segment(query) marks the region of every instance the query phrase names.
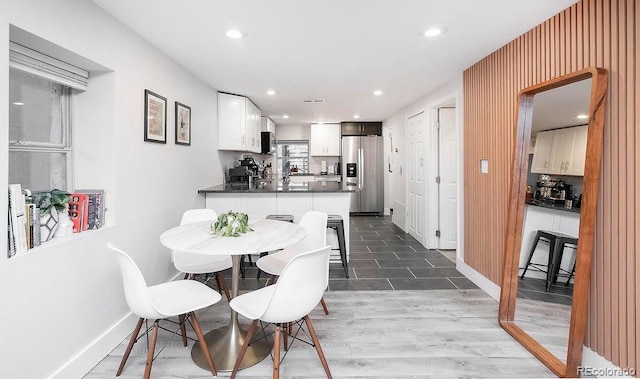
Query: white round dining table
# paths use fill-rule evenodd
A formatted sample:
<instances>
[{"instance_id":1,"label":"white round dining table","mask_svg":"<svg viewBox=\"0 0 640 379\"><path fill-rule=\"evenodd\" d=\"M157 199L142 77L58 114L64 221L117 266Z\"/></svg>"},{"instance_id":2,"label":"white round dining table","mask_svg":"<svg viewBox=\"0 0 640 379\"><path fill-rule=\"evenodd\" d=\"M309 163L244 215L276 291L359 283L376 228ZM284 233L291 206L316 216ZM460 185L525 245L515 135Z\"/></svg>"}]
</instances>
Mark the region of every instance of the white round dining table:
<instances>
[{"instance_id":1,"label":"white round dining table","mask_svg":"<svg viewBox=\"0 0 640 379\"><path fill-rule=\"evenodd\" d=\"M210 227L212 221L199 222L177 226L164 232L160 237L162 245L172 250L209 255L231 255L233 260L232 275L232 297L237 297L240 272L240 264L241 256L245 254L256 254L263 252L282 249L304 239L306 235L305 229L293 223L268 219L262 219L249 224L252 230L237 237L222 237L213 235ZM230 325L207 332L204 337L217 370L222 371L232 371L236 359L245 339L246 331L239 325L237 312L231 309ZM270 354L271 346L263 339L254 342L249 347L239 368L249 367L261 361ZM199 344L194 344L191 353L193 361L201 368L209 369Z\"/></svg>"}]
</instances>

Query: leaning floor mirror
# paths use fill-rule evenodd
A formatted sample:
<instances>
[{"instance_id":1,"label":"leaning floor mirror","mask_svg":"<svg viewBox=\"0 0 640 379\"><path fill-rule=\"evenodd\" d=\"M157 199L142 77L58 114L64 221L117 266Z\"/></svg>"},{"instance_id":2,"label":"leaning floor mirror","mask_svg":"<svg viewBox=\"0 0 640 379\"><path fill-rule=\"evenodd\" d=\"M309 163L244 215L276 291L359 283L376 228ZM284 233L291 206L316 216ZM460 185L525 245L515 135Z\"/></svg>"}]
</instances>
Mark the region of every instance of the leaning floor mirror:
<instances>
[{"instance_id":1,"label":"leaning floor mirror","mask_svg":"<svg viewBox=\"0 0 640 379\"><path fill-rule=\"evenodd\" d=\"M581 359L587 320L587 310L601 162L603 128L608 77L605 69L587 68L525 89L519 92L516 136L513 164L513 173L509 201L499 313L499 321L501 326L559 377L577 377Z\"/></svg>"}]
</instances>

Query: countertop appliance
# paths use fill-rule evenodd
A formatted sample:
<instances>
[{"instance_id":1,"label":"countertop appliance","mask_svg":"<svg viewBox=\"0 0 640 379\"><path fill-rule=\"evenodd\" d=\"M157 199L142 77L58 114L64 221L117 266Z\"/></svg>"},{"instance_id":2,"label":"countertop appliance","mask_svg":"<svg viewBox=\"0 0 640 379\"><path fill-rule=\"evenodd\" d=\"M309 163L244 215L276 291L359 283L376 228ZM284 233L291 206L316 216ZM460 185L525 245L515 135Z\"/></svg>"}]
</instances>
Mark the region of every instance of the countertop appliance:
<instances>
[{"instance_id":1,"label":"countertop appliance","mask_svg":"<svg viewBox=\"0 0 640 379\"><path fill-rule=\"evenodd\" d=\"M244 157L240 162L240 166L229 169L229 179L228 184L234 186L232 185L241 186L252 186L253 182L258 179L258 166L252 157Z\"/></svg>"},{"instance_id":2,"label":"countertop appliance","mask_svg":"<svg viewBox=\"0 0 640 379\"><path fill-rule=\"evenodd\" d=\"M383 160L383 137L376 135L370 136L342 136L342 149L341 166L343 189L357 189L350 195L350 213L384 213L384 188L383 183L384 179Z\"/></svg>"},{"instance_id":3,"label":"countertop appliance","mask_svg":"<svg viewBox=\"0 0 640 379\"><path fill-rule=\"evenodd\" d=\"M273 132L263 132L265 131L261 132L261 153L264 154L276 154L276 140L275 133Z\"/></svg>"}]
</instances>

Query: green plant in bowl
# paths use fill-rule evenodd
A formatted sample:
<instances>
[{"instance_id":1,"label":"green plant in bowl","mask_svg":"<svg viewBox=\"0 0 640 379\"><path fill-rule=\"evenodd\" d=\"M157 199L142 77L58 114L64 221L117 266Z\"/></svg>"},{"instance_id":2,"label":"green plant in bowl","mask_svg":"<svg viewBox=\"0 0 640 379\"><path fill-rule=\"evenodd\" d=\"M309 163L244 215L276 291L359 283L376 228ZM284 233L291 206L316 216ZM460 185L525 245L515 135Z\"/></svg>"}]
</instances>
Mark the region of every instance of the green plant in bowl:
<instances>
[{"instance_id":1,"label":"green plant in bowl","mask_svg":"<svg viewBox=\"0 0 640 379\"><path fill-rule=\"evenodd\" d=\"M53 190L41 192L34 192L28 201L36 205L40 210L40 214L43 215L49 214L54 207L58 211L64 210L70 200L70 193L57 189L53 189Z\"/></svg>"},{"instance_id":2,"label":"green plant in bowl","mask_svg":"<svg viewBox=\"0 0 640 379\"><path fill-rule=\"evenodd\" d=\"M246 214L239 212L234 212L230 211L227 213L220 214L215 222L211 224L211 230L213 234L217 236L234 237L238 237L242 234L252 230L248 223L248 217Z\"/></svg>"}]
</instances>

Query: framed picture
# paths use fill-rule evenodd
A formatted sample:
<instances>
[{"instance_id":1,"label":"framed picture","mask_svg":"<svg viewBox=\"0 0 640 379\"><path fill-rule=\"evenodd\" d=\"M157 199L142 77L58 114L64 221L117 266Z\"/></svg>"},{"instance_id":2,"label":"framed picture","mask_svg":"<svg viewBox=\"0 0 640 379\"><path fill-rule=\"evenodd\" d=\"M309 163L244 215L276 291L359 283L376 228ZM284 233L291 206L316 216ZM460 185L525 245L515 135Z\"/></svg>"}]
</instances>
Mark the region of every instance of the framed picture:
<instances>
[{"instance_id":1,"label":"framed picture","mask_svg":"<svg viewBox=\"0 0 640 379\"><path fill-rule=\"evenodd\" d=\"M145 90L144 139L145 141L161 143L166 143L166 129L167 99L149 90Z\"/></svg>"},{"instance_id":2,"label":"framed picture","mask_svg":"<svg viewBox=\"0 0 640 379\"><path fill-rule=\"evenodd\" d=\"M185 105L175 101L175 143L182 145L190 145L191 116L191 108Z\"/></svg>"}]
</instances>

